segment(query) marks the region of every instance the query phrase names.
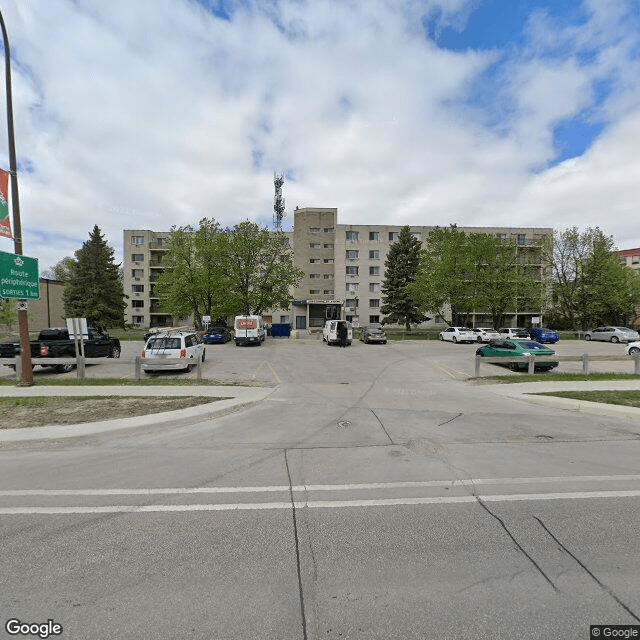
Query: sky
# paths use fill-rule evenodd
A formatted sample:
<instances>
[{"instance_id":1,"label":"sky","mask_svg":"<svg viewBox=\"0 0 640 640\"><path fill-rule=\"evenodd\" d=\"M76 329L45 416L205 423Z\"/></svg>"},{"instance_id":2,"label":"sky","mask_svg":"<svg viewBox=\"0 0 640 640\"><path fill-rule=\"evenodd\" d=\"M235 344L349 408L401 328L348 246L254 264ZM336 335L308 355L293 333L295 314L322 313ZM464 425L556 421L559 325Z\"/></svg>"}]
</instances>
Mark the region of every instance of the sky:
<instances>
[{"instance_id":1,"label":"sky","mask_svg":"<svg viewBox=\"0 0 640 640\"><path fill-rule=\"evenodd\" d=\"M80 248L96 223L121 262L123 229L167 230L173 225L193 225L206 216L228 227L247 219L271 227L273 213L273 172L284 173L285 228L291 226L295 207L338 207L338 223L583 228L599 226L622 249L640 247L640 1L632 0L187 0L2 0L11 51L14 120L24 254L38 258L41 272ZM0 167L9 168L5 103L0 99ZM13 252L13 241L0 237L0 251Z\"/></svg>"}]
</instances>

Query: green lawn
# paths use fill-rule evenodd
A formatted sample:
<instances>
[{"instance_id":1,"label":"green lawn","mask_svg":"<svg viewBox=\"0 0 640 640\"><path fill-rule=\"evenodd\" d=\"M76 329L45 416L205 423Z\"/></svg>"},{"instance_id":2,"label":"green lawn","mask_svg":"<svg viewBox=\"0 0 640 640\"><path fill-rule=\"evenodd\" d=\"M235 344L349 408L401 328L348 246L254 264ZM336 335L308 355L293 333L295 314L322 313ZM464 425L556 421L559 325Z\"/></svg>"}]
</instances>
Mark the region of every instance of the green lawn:
<instances>
[{"instance_id":1,"label":"green lawn","mask_svg":"<svg viewBox=\"0 0 640 640\"><path fill-rule=\"evenodd\" d=\"M491 376L476 378L474 379L478 381L486 381L509 384L527 382L554 382L577 381L629 380L640 380L640 375L621 373L594 373L587 375L579 373L565 373L541 372L532 375L528 374L523 374L504 376Z\"/></svg>"},{"instance_id":2,"label":"green lawn","mask_svg":"<svg viewBox=\"0 0 640 640\"><path fill-rule=\"evenodd\" d=\"M640 391L605 391L591 390L589 391L564 391L537 393L532 395L542 395L551 396L603 403L635 407L640 407Z\"/></svg>"}]
</instances>

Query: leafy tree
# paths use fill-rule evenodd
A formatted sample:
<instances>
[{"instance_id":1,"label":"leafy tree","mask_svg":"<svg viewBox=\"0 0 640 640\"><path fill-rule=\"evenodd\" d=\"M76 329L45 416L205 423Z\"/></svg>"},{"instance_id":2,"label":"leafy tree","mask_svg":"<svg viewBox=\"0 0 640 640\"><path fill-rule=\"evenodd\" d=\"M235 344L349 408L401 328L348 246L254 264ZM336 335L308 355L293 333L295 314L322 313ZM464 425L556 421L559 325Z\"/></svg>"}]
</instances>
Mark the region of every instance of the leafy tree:
<instances>
[{"instance_id":1,"label":"leafy tree","mask_svg":"<svg viewBox=\"0 0 640 640\"><path fill-rule=\"evenodd\" d=\"M75 258L68 264L69 272L63 294L64 311L67 317L86 317L88 323L98 328L124 327L124 310L126 306L122 282L119 276L119 264L114 263L113 251L106 242L99 228L96 224L89 236L89 240L83 244L82 248L75 252Z\"/></svg>"},{"instance_id":2,"label":"leafy tree","mask_svg":"<svg viewBox=\"0 0 640 640\"><path fill-rule=\"evenodd\" d=\"M473 262L467 251L467 241L465 233L459 230L454 224L447 228L436 227L429 234L427 247L421 254L418 272L414 281L407 290L423 312L436 312L445 319L450 313L451 325L464 324L467 313L473 309L473 286L470 280L473 268Z\"/></svg>"},{"instance_id":3,"label":"leafy tree","mask_svg":"<svg viewBox=\"0 0 640 640\"><path fill-rule=\"evenodd\" d=\"M172 229L168 249L163 260L164 272L157 281L155 290L162 299L162 308L178 318L193 315L196 326L201 327L201 317L207 315L216 318L237 314L259 314L271 308L287 308L291 302L290 287L298 284L304 273L295 267L286 236L281 232L271 232L247 220L231 228L223 229L213 220L204 218L196 229L190 226Z\"/></svg>"},{"instance_id":4,"label":"leafy tree","mask_svg":"<svg viewBox=\"0 0 640 640\"><path fill-rule=\"evenodd\" d=\"M598 228L588 228L582 232L576 227L554 232L553 241L545 245L545 254L552 266L553 290L553 316L560 324L573 329L586 329L597 324L628 324L636 315L635 310L640 304L640 283L632 270L619 262L614 253L615 246L611 236L607 236Z\"/></svg>"},{"instance_id":5,"label":"leafy tree","mask_svg":"<svg viewBox=\"0 0 640 640\"><path fill-rule=\"evenodd\" d=\"M0 299L0 327L4 327L7 333L11 332L13 325L17 320L17 312L15 299Z\"/></svg>"},{"instance_id":6,"label":"leafy tree","mask_svg":"<svg viewBox=\"0 0 640 640\"><path fill-rule=\"evenodd\" d=\"M60 260L54 265L42 273L41 277L52 280L58 280L63 282L67 282L69 278L74 259L70 256L66 256Z\"/></svg>"},{"instance_id":7,"label":"leafy tree","mask_svg":"<svg viewBox=\"0 0 640 640\"><path fill-rule=\"evenodd\" d=\"M382 303L381 312L385 314L384 323L393 323L404 324L407 331L411 330L411 323L421 322L427 319L420 311L416 302L408 291L406 287L415 280L418 270L420 259L421 243L411 234L409 226L403 226L399 232L398 241L392 244L386 258L384 281L382 285Z\"/></svg>"}]
</instances>

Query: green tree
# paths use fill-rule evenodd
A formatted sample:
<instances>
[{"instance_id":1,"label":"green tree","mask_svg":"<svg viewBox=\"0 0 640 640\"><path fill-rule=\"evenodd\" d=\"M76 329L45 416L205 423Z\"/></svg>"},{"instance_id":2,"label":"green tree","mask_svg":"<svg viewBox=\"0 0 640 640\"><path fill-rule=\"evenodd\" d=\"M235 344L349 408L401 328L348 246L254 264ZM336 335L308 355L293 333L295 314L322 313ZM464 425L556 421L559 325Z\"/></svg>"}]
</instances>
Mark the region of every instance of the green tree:
<instances>
[{"instance_id":1,"label":"green tree","mask_svg":"<svg viewBox=\"0 0 640 640\"><path fill-rule=\"evenodd\" d=\"M304 273L295 267L287 238L283 232L270 232L247 220L231 228L223 229L213 220L204 218L196 229L190 226L173 229L169 241L169 248L163 260L164 271L154 287L162 301L162 308L173 315L182 318L193 315L196 326L201 328L201 318L205 314L215 318L238 314L260 314L271 308L287 308L291 301L290 288L298 284Z\"/></svg>"},{"instance_id":2,"label":"green tree","mask_svg":"<svg viewBox=\"0 0 640 640\"><path fill-rule=\"evenodd\" d=\"M472 281L473 262L467 250L467 239L465 233L459 230L454 224L447 228L436 227L429 233L427 247L421 254L418 272L413 283L408 286L408 291L422 312L436 312L444 318L450 317L449 321L452 325L465 324L467 313L474 308Z\"/></svg>"},{"instance_id":3,"label":"green tree","mask_svg":"<svg viewBox=\"0 0 640 640\"><path fill-rule=\"evenodd\" d=\"M114 262L113 251L106 242L99 228L96 224L89 236L89 240L83 244L82 248L75 252L75 258L69 265L69 273L63 293L64 310L67 317L86 317L88 324L104 329L111 327L124 327L124 310L126 306L122 282L119 276L119 265Z\"/></svg>"},{"instance_id":4,"label":"green tree","mask_svg":"<svg viewBox=\"0 0 640 640\"><path fill-rule=\"evenodd\" d=\"M553 290L553 316L563 325L573 329L586 329L599 324L627 324L635 318L635 312L640 303L640 283L631 270L619 262L614 253L615 248L613 239L598 228L588 228L581 232L577 227L554 232L553 242L549 241L545 247L546 258L552 266Z\"/></svg>"},{"instance_id":5,"label":"green tree","mask_svg":"<svg viewBox=\"0 0 640 640\"><path fill-rule=\"evenodd\" d=\"M411 323L421 322L427 319L419 310L419 306L409 292L407 286L414 282L419 268L421 244L411 233L409 226L403 226L399 232L398 241L392 244L386 258L384 280L382 284L382 303L381 312L385 314L384 323L393 323L404 324L407 331L411 331Z\"/></svg>"},{"instance_id":6,"label":"green tree","mask_svg":"<svg viewBox=\"0 0 640 640\"><path fill-rule=\"evenodd\" d=\"M0 334L5 333L9 333L12 331L13 325L17 320L16 299L0 299L0 326L2 330Z\"/></svg>"},{"instance_id":7,"label":"green tree","mask_svg":"<svg viewBox=\"0 0 640 640\"><path fill-rule=\"evenodd\" d=\"M58 280L63 282L67 282L70 276L72 266L74 262L74 258L67 256L60 260L54 265L42 273L41 277L52 280Z\"/></svg>"}]
</instances>

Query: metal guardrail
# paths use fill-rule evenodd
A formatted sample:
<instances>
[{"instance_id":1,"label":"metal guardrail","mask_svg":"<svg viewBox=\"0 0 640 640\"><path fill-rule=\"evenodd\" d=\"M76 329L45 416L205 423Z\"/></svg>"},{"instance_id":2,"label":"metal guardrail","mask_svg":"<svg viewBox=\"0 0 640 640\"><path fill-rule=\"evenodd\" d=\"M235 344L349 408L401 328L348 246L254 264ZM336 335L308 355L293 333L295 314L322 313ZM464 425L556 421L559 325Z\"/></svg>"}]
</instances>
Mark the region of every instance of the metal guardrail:
<instances>
[{"instance_id":1,"label":"metal guardrail","mask_svg":"<svg viewBox=\"0 0 640 640\"><path fill-rule=\"evenodd\" d=\"M591 355L586 353L581 356L533 356L491 357L475 356L475 377L479 377L480 373L480 363L495 364L506 364L526 362L528 365L528 373L534 373L535 369L535 363L550 362L582 362L583 375L589 375L589 363L599 361L627 362L631 359L634 363L634 374L640 375L640 354L625 356Z\"/></svg>"},{"instance_id":2,"label":"metal guardrail","mask_svg":"<svg viewBox=\"0 0 640 640\"><path fill-rule=\"evenodd\" d=\"M85 379L85 364L101 364L99 363L134 366L134 379L141 380L142 364L145 360L150 360L137 355L133 360L129 359L117 359L105 357L89 357L43 358L31 357L32 365L39 365L43 366L72 364L76 367L77 379ZM203 362L201 356L196 359L192 358L187 359L183 358L167 358L157 359L159 367L163 364L184 364L185 366L193 364L196 368L196 380L202 380L202 368ZM21 379L22 367L21 359L19 356L14 358L0 358L0 365L9 365L14 367L17 381Z\"/></svg>"}]
</instances>

